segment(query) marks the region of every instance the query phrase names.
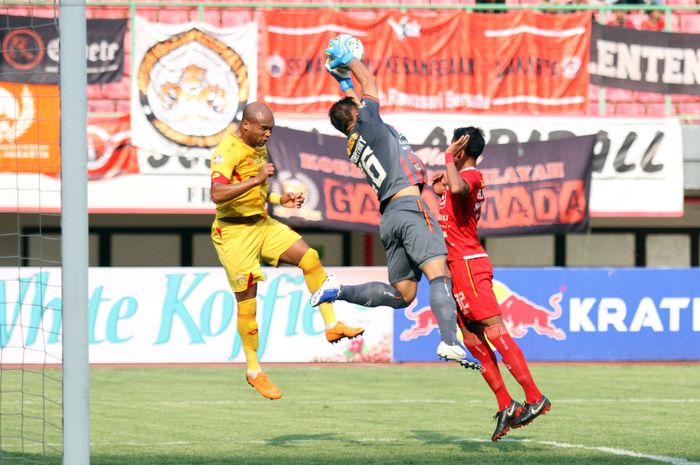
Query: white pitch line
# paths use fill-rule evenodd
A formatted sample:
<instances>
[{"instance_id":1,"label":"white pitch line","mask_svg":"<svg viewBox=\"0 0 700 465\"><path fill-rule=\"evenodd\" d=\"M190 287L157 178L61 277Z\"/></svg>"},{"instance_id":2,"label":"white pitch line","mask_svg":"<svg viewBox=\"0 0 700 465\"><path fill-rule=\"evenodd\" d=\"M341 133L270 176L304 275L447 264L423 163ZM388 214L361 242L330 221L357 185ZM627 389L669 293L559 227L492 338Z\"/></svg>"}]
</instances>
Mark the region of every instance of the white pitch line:
<instances>
[{"instance_id":1,"label":"white pitch line","mask_svg":"<svg viewBox=\"0 0 700 465\"><path fill-rule=\"evenodd\" d=\"M638 458L658 462L667 463L673 465L700 465L698 462L692 462L682 458L645 454L638 452L621 449L599 446L589 446L577 444L563 443L552 441L542 441L526 439L513 439L505 438L500 442L512 442L531 443L560 448L589 450L608 454ZM362 438L358 439L349 439L352 441L366 443L383 443L392 442L400 444L403 443L422 443L423 441L419 439L373 438ZM286 441L274 441L274 445L283 444L303 444L329 442L324 440L312 439L295 439ZM485 443L490 443L490 439L472 438L464 438L448 441L454 443L470 442ZM273 441L255 441L255 443L260 444L272 445Z\"/></svg>"},{"instance_id":2,"label":"white pitch line","mask_svg":"<svg viewBox=\"0 0 700 465\"><path fill-rule=\"evenodd\" d=\"M614 455L638 458L675 465L700 465L698 462L692 462L682 458L645 454L638 452L615 448L600 446L588 446L576 444L562 443L554 441L538 441L526 439L509 439L507 438L503 441L516 442L529 442L561 448L573 448L578 449L591 450Z\"/></svg>"},{"instance_id":3,"label":"white pitch line","mask_svg":"<svg viewBox=\"0 0 700 465\"><path fill-rule=\"evenodd\" d=\"M302 404L364 405L389 404L494 404L493 399L468 399L460 400L438 399L377 399L349 400L336 399L334 400L288 400L288 402ZM700 399L691 398L683 399L676 399L630 398L626 399L606 398L588 398L558 399L554 398L554 403L559 404L606 403L620 404L629 403L685 404L700 403ZM246 399L238 400L211 400L162 401L151 403L157 405L177 406L198 405L230 405L249 404L252 400ZM102 404L102 402L93 401L93 404ZM118 402L103 402L109 404Z\"/></svg>"}]
</instances>

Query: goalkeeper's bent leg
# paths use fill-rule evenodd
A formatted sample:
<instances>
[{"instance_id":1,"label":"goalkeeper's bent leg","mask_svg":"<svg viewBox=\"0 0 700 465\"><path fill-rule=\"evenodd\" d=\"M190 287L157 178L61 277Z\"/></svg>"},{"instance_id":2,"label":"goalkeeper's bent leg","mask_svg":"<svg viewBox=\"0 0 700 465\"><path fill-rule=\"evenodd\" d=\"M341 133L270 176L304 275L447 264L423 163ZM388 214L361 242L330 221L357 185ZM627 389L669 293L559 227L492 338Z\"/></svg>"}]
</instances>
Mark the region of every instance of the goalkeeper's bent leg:
<instances>
[{"instance_id":1,"label":"goalkeeper's bent leg","mask_svg":"<svg viewBox=\"0 0 700 465\"><path fill-rule=\"evenodd\" d=\"M358 285L342 285L338 299L348 302L367 307L388 306L392 308L403 308L408 305L401 294L398 289L388 284L377 282L370 282Z\"/></svg>"}]
</instances>

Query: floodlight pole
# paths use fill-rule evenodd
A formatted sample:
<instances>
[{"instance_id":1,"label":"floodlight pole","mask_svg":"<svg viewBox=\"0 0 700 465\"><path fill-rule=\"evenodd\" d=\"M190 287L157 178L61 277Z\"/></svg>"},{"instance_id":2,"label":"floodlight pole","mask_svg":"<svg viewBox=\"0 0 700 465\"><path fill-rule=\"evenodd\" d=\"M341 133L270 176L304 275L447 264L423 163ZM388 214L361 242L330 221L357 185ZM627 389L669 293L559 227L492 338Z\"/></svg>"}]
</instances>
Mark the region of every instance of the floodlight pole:
<instances>
[{"instance_id":1,"label":"floodlight pole","mask_svg":"<svg viewBox=\"0 0 700 465\"><path fill-rule=\"evenodd\" d=\"M87 197L87 147L86 8L84 0L60 1L59 20L60 54L60 122L61 184L62 318L63 384L62 388L63 410L63 465L90 465L88 327L88 220Z\"/></svg>"}]
</instances>

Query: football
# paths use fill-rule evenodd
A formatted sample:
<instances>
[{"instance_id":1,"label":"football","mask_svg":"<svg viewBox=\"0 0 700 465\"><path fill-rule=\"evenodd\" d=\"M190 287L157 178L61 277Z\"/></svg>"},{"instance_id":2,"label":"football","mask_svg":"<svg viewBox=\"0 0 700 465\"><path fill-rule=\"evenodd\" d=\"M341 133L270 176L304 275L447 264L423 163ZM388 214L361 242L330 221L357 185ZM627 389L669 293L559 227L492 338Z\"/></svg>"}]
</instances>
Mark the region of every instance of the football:
<instances>
[{"instance_id":1,"label":"football","mask_svg":"<svg viewBox=\"0 0 700 465\"><path fill-rule=\"evenodd\" d=\"M338 39L342 42L344 41L354 56L359 60L363 60L364 56L364 47L362 42L356 37L349 34L341 34L335 38ZM343 72L347 71L349 67L341 65L335 68L337 70ZM329 56L326 61L330 60Z\"/></svg>"}]
</instances>

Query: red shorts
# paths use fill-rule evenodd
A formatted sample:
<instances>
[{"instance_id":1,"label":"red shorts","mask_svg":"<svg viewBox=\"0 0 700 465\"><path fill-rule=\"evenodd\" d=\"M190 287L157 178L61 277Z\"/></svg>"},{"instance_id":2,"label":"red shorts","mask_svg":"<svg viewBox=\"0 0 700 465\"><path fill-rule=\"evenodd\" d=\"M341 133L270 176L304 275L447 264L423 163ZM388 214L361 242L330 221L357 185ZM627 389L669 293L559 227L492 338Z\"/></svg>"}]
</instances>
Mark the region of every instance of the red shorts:
<instances>
[{"instance_id":1,"label":"red shorts","mask_svg":"<svg viewBox=\"0 0 700 465\"><path fill-rule=\"evenodd\" d=\"M459 309L458 316L467 321L480 321L502 314L492 287L493 269L488 257L477 258L449 261L448 265L452 276L453 288L453 293Z\"/></svg>"}]
</instances>

